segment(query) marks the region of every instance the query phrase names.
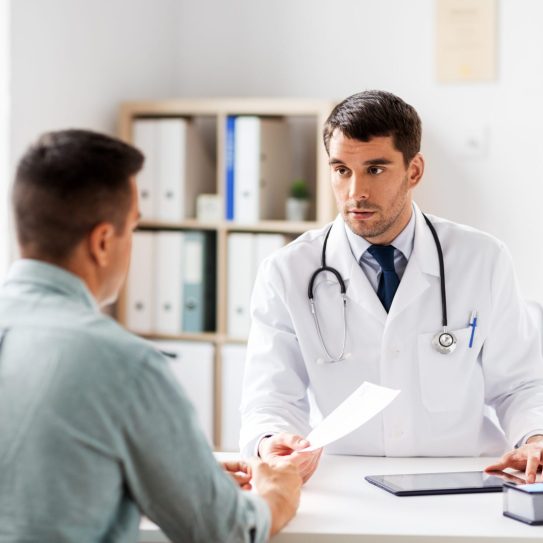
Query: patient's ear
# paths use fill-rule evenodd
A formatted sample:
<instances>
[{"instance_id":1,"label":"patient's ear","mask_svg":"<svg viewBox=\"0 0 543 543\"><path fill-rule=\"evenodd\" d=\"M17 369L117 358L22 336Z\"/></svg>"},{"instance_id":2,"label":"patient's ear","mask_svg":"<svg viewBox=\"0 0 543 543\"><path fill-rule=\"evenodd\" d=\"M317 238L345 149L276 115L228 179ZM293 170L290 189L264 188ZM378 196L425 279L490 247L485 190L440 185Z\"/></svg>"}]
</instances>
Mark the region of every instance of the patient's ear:
<instances>
[{"instance_id":1,"label":"patient's ear","mask_svg":"<svg viewBox=\"0 0 543 543\"><path fill-rule=\"evenodd\" d=\"M88 238L89 250L91 257L99 267L105 267L109 264L113 244L113 240L115 233L115 228L111 223L103 222L95 226L92 230Z\"/></svg>"}]
</instances>

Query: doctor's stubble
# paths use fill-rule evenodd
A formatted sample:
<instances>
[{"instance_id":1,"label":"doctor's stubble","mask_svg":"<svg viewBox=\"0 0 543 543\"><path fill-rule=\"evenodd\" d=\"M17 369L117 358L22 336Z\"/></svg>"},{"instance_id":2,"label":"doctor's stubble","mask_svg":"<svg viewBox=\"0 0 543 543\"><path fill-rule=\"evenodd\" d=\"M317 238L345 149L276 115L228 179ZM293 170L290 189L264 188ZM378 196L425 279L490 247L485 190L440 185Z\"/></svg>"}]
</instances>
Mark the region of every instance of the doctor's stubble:
<instances>
[{"instance_id":1,"label":"doctor's stubble","mask_svg":"<svg viewBox=\"0 0 543 543\"><path fill-rule=\"evenodd\" d=\"M408 175L406 173L398 189L397 193L389 210L385 210L380 206L368 200L360 200L350 199L344 202L340 201L339 195L336 195L336 201L338 209L347 225L354 234L363 237L369 241L382 236L391 230L395 228L407 206L412 206L411 190L409 187ZM372 224L365 224L364 222L352 220L348 212L355 209L358 211L372 211L377 212L380 216L378 220ZM407 222L402 228L407 225Z\"/></svg>"}]
</instances>

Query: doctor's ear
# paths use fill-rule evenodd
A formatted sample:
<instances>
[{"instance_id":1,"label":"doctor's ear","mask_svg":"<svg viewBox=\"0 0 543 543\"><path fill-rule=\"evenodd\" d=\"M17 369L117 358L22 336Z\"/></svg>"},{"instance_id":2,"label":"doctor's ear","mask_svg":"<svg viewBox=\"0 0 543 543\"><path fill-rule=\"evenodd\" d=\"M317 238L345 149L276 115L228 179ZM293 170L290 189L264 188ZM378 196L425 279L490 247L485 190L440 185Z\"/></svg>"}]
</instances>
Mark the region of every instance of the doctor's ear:
<instances>
[{"instance_id":1,"label":"doctor's ear","mask_svg":"<svg viewBox=\"0 0 543 543\"><path fill-rule=\"evenodd\" d=\"M415 156L410 162L407 169L407 176L410 188L413 188L418 185L422 177L424 172L424 168L425 164L423 155L419 151Z\"/></svg>"},{"instance_id":2,"label":"doctor's ear","mask_svg":"<svg viewBox=\"0 0 543 543\"><path fill-rule=\"evenodd\" d=\"M102 268L107 266L109 262L112 248L113 240L115 233L115 228L113 224L104 222L95 226L90 233L88 239L89 251L92 257L98 266Z\"/></svg>"}]
</instances>

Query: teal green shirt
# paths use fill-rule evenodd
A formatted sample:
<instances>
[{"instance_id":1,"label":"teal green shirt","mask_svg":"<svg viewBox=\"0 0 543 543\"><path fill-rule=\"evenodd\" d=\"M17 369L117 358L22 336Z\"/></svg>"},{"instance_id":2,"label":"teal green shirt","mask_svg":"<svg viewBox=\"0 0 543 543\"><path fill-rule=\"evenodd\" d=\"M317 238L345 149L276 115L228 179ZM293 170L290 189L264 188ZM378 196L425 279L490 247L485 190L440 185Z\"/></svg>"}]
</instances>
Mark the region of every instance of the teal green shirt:
<instances>
[{"instance_id":1,"label":"teal green shirt","mask_svg":"<svg viewBox=\"0 0 543 543\"><path fill-rule=\"evenodd\" d=\"M137 542L141 512L157 523L172 541L227 542L266 541L269 532L270 514L266 503L257 496L240 490L218 465L197 424L193 408L168 368L167 360L147 342L125 331L113 320L101 314L90 292L78 277L60 268L33 260L15 261L0 294L0 542Z\"/></svg>"}]
</instances>

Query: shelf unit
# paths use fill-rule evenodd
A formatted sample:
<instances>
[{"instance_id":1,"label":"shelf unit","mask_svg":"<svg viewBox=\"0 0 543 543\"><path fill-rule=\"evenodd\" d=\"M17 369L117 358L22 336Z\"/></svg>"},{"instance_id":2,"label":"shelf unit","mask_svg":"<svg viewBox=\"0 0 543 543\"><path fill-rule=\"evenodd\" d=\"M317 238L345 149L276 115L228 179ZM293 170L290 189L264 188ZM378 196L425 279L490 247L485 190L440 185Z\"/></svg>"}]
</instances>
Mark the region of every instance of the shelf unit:
<instances>
[{"instance_id":1,"label":"shelf unit","mask_svg":"<svg viewBox=\"0 0 543 543\"><path fill-rule=\"evenodd\" d=\"M322 142L322 127L335 104L329 101L310 99L262 98L214 98L210 99L171 99L167 100L126 102L121 105L119 116L119 137L127 142L133 143L133 124L136 119L149 118L211 118L215 124L216 156L216 192L224 202L225 192L226 152L225 154L227 116L248 116L291 118L309 120L315 128L308 130L314 140L315 176L313 184L313 221L291 222L284 220L270 220L249 224L240 224L232 221L202 222L193 217L176 223L150 221L142 222L138 229L150 231L173 230L200 230L216 232L217 246L217 319L215 332L183 333L172 335L149 333L139 334L150 339L157 339L211 342L215 348L214 397L214 443L220 448L221 440L220 416L221 396L221 351L224 344L246 344L246 338L235 338L227 336L227 245L228 235L233 232L266 233L286 234L294 237L306 231L320 226L333 219L336 212L329 180L327 155ZM122 292L118 303L117 318L122 323L126 323L126 293Z\"/></svg>"}]
</instances>

